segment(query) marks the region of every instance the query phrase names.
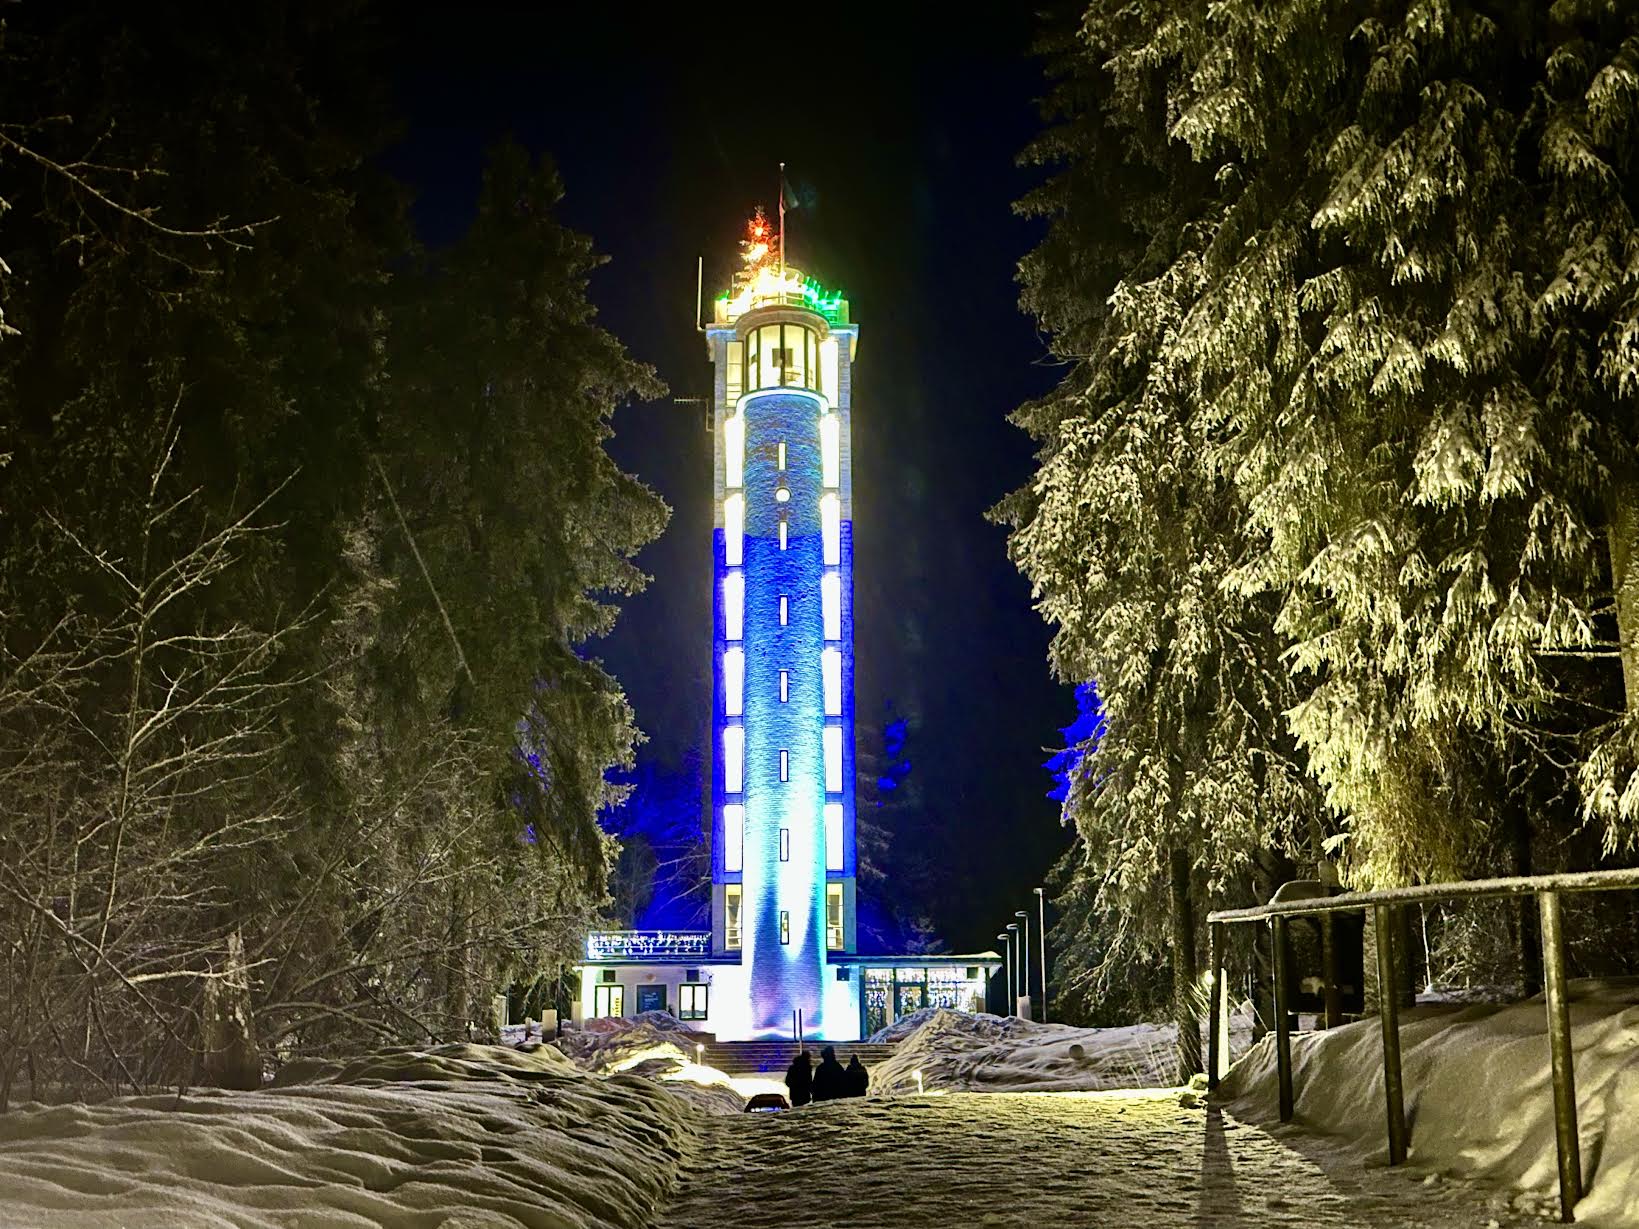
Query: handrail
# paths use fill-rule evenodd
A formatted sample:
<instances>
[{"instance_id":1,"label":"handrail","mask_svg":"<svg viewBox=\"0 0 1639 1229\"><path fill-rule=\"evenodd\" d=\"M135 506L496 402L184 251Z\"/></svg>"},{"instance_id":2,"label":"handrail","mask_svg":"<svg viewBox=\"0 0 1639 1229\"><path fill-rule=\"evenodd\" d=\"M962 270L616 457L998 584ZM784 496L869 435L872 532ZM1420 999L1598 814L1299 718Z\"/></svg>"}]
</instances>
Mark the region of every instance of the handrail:
<instances>
[{"instance_id":1,"label":"handrail","mask_svg":"<svg viewBox=\"0 0 1639 1229\"><path fill-rule=\"evenodd\" d=\"M1601 871L1493 878L1341 893L1336 895L1276 902L1244 908L1214 911L1208 915L1208 922L1230 923L1282 916L1312 915L1377 905L1400 905L1433 901L1533 895L1547 890L1571 893L1639 889L1639 868Z\"/></svg>"},{"instance_id":2,"label":"handrail","mask_svg":"<svg viewBox=\"0 0 1639 1229\"><path fill-rule=\"evenodd\" d=\"M1208 915L1211 954L1208 1059L1208 1089L1217 1089L1222 1067L1219 1036L1226 1006L1223 966L1227 925L1268 921L1272 931L1273 999L1280 1120L1287 1123L1294 1117L1296 1098L1290 1048L1290 1025L1285 982L1288 922L1292 917L1319 916L1328 934L1333 913L1354 910L1371 911L1376 941L1389 1163L1394 1166L1405 1161L1409 1145L1400 1057L1398 987L1403 958L1397 938L1400 910L1410 904L1535 895L1538 900L1551 1063L1562 1222L1571 1222L1582 1191L1572 1043L1569 1018L1562 910L1562 895L1617 890L1639 891L1639 868L1575 873L1506 877L1362 891L1278 901L1252 907L1214 911ZM1322 944L1328 1024L1340 1022L1336 952L1329 938Z\"/></svg>"}]
</instances>

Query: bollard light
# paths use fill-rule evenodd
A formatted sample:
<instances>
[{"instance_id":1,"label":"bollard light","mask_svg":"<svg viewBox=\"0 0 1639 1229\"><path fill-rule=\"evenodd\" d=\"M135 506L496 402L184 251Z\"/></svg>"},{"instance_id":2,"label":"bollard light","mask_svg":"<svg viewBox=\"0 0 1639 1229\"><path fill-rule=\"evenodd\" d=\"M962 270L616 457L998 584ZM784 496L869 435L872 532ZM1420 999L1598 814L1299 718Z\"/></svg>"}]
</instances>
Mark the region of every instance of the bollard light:
<instances>
[{"instance_id":1,"label":"bollard light","mask_svg":"<svg viewBox=\"0 0 1639 1229\"><path fill-rule=\"evenodd\" d=\"M703 1053L704 1047L703 1043L697 1043L695 1048L697 1052L697 1065L703 1066Z\"/></svg>"}]
</instances>

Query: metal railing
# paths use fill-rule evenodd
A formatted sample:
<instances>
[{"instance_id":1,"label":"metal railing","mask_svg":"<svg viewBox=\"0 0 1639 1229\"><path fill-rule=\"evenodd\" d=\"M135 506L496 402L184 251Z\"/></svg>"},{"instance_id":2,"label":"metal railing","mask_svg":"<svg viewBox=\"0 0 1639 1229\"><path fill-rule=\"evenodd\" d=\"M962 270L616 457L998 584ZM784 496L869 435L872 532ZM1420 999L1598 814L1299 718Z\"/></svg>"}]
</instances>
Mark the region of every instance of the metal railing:
<instances>
[{"instance_id":1,"label":"metal railing","mask_svg":"<svg viewBox=\"0 0 1639 1229\"><path fill-rule=\"evenodd\" d=\"M1286 978L1289 918L1319 915L1324 926L1330 914L1352 910L1370 911L1373 920L1377 958L1379 1019L1382 1041L1389 1163L1396 1166L1406 1160L1409 1136L1405 1114L1399 1038L1399 990L1404 957L1399 939L1399 911L1408 905L1488 898L1534 896L1538 900L1557 1145L1561 1219L1571 1223L1582 1189L1572 1042L1567 995L1562 899L1566 894L1639 889L1639 869L1475 880L1277 901L1262 906L1213 912L1208 916L1211 952L1210 1030L1208 1040L1208 1087L1217 1089L1221 1067L1220 1036L1224 1007L1223 963L1227 925L1268 921L1272 930L1273 996L1280 1121L1291 1121L1295 1105ZM1329 1015L1339 996L1334 944L1322 946L1327 958L1322 973Z\"/></svg>"}]
</instances>

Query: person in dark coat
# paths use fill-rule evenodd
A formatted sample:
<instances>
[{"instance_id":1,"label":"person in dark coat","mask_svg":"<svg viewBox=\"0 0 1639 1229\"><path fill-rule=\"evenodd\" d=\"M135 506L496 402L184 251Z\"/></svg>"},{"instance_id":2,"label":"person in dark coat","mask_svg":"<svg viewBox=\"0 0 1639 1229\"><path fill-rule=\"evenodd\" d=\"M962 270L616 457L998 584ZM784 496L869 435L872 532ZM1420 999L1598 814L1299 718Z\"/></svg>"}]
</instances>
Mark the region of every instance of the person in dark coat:
<instances>
[{"instance_id":1,"label":"person in dark coat","mask_svg":"<svg viewBox=\"0 0 1639 1229\"><path fill-rule=\"evenodd\" d=\"M810 1054L805 1050L801 1050L793 1060L786 1073L784 1080L790 1095L790 1102L793 1107L806 1105L813 1099L814 1077Z\"/></svg>"},{"instance_id":2,"label":"person in dark coat","mask_svg":"<svg viewBox=\"0 0 1639 1229\"><path fill-rule=\"evenodd\" d=\"M813 1098L815 1102L840 1098L847 1095L847 1078L843 1067L837 1060L833 1046L825 1046L821 1052L822 1060L813 1077Z\"/></svg>"},{"instance_id":3,"label":"person in dark coat","mask_svg":"<svg viewBox=\"0 0 1639 1229\"><path fill-rule=\"evenodd\" d=\"M845 1070L845 1095L852 1097L862 1097L866 1095L869 1085L869 1077L867 1069L862 1065L857 1055L853 1055Z\"/></svg>"}]
</instances>

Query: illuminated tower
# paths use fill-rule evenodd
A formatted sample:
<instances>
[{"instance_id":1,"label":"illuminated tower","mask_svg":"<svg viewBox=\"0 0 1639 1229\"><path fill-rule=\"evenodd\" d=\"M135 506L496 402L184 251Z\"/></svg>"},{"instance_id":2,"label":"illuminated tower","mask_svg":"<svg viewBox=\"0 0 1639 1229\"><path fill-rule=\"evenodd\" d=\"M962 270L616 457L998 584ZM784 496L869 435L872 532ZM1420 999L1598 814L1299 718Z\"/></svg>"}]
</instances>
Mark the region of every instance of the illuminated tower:
<instances>
[{"instance_id":1,"label":"illuminated tower","mask_svg":"<svg viewBox=\"0 0 1639 1229\"><path fill-rule=\"evenodd\" d=\"M849 321L847 302L778 260L768 225L757 215L745 245L745 266L718 301L706 334L714 369L714 560L713 951L726 958L738 953L748 996L743 1028L724 1023L730 1033L790 1036L794 1011L802 1010L807 1035L845 1038L859 1035L858 991L847 968L827 961L856 950L850 387L858 328Z\"/></svg>"}]
</instances>

